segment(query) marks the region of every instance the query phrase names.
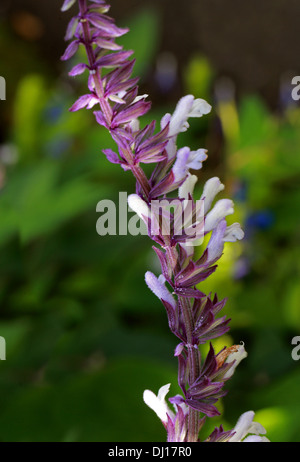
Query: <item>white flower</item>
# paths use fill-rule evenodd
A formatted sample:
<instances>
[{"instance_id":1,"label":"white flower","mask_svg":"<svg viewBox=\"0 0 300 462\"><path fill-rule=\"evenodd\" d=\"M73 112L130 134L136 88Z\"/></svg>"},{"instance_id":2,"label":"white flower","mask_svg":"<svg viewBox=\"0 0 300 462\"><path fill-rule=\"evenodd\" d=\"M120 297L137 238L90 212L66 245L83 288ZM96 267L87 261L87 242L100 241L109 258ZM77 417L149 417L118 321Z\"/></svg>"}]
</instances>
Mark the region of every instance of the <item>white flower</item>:
<instances>
[{"instance_id":1,"label":"white flower","mask_svg":"<svg viewBox=\"0 0 300 462\"><path fill-rule=\"evenodd\" d=\"M225 242L235 242L238 240L242 240L244 236L244 232L241 228L239 223L234 223L226 229L223 240Z\"/></svg>"},{"instance_id":2,"label":"white flower","mask_svg":"<svg viewBox=\"0 0 300 462\"><path fill-rule=\"evenodd\" d=\"M188 160L190 152L190 150L187 146L178 150L176 160L172 168L172 171L174 175L174 182L176 183L182 181L186 176L188 172L187 165Z\"/></svg>"},{"instance_id":3,"label":"white flower","mask_svg":"<svg viewBox=\"0 0 300 462\"><path fill-rule=\"evenodd\" d=\"M234 363L226 373L225 372L224 378L230 378L234 373L236 368L241 361L248 356L248 354L245 349L244 347L244 343L242 341L241 345L236 346L236 351L230 353L226 359L226 363L229 363L235 361Z\"/></svg>"},{"instance_id":4,"label":"white flower","mask_svg":"<svg viewBox=\"0 0 300 462\"><path fill-rule=\"evenodd\" d=\"M149 390L145 390L143 394L143 399L146 404L155 412L162 422L166 424L168 421L167 414L173 420L175 417L174 413L170 410L165 400L166 395L169 391L171 384L167 384L160 388L157 397L153 392Z\"/></svg>"},{"instance_id":5,"label":"white flower","mask_svg":"<svg viewBox=\"0 0 300 462\"><path fill-rule=\"evenodd\" d=\"M186 178L189 173L189 169L198 170L202 168L202 162L207 159L206 149L199 149L196 151L191 151L188 147L184 147L178 150L176 160L174 164L172 169L174 176L174 181L178 182Z\"/></svg>"},{"instance_id":6,"label":"white flower","mask_svg":"<svg viewBox=\"0 0 300 462\"><path fill-rule=\"evenodd\" d=\"M216 202L211 210L212 204L217 194L223 190L224 186L218 177L213 177L205 183L199 202L203 202L201 212L205 217L204 224L204 234L213 231L208 245L208 263L216 260L222 255L225 242L234 242L244 238L244 233L239 223L235 223L227 227L225 219L227 215L234 213L233 202L228 199L222 199ZM184 205L187 202L189 195L193 196L194 188L198 177L189 173L183 183L179 188L179 198L185 199ZM201 244L203 239L188 239L186 242L181 244L187 252L189 256L193 254L193 247ZM183 152L186 156L190 154Z\"/></svg>"},{"instance_id":7,"label":"white flower","mask_svg":"<svg viewBox=\"0 0 300 462\"><path fill-rule=\"evenodd\" d=\"M224 185L223 185L218 177L214 177L206 181L201 198L204 202L204 210L205 214L210 209L213 202L217 194L223 190L224 189Z\"/></svg>"},{"instance_id":8,"label":"white flower","mask_svg":"<svg viewBox=\"0 0 300 462\"><path fill-rule=\"evenodd\" d=\"M163 300L167 302L175 309L176 305L175 301L173 297L166 287L165 284L166 280L164 276L162 275L161 275L157 278L152 272L148 271L147 271L145 275L145 280L147 285L152 292L161 300Z\"/></svg>"},{"instance_id":9,"label":"white flower","mask_svg":"<svg viewBox=\"0 0 300 462\"><path fill-rule=\"evenodd\" d=\"M206 160L207 158L207 150L203 149L199 149L196 151L190 151L189 156L187 162L187 168L190 169L198 170L202 168L202 162Z\"/></svg>"},{"instance_id":10,"label":"white flower","mask_svg":"<svg viewBox=\"0 0 300 462\"><path fill-rule=\"evenodd\" d=\"M212 210L206 215L205 224L205 232L207 232L213 230L223 218L227 217L226 216L234 213L233 203L234 202L228 199L220 199L214 206Z\"/></svg>"},{"instance_id":11,"label":"white flower","mask_svg":"<svg viewBox=\"0 0 300 462\"><path fill-rule=\"evenodd\" d=\"M194 95L187 95L179 100L172 116L171 116L168 135L171 137L177 135L181 132L183 132L187 130L189 126L187 122L190 113L194 102Z\"/></svg>"},{"instance_id":12,"label":"white flower","mask_svg":"<svg viewBox=\"0 0 300 462\"><path fill-rule=\"evenodd\" d=\"M229 440L229 442L269 442L269 439L263 436L258 435L265 435L266 431L264 427L260 424L256 422L252 422L255 414L253 411L249 411L242 414L233 430L235 433Z\"/></svg>"},{"instance_id":13,"label":"white flower","mask_svg":"<svg viewBox=\"0 0 300 462\"><path fill-rule=\"evenodd\" d=\"M185 131L188 129L189 125L187 121L189 117L201 117L207 114L211 111L211 107L205 100L201 99L195 99L193 95L187 95L180 99L172 116L171 117L170 121L169 136L173 136Z\"/></svg>"},{"instance_id":14,"label":"white flower","mask_svg":"<svg viewBox=\"0 0 300 462\"><path fill-rule=\"evenodd\" d=\"M151 390L145 390L143 396L144 402L155 412L162 422L167 431L168 437L167 442L181 442L185 441L187 430L187 423L189 408L185 403L183 398L179 394L169 399L172 402L175 412L171 411L165 400L167 393L169 392L170 384L167 384L159 389L157 397Z\"/></svg>"},{"instance_id":15,"label":"white flower","mask_svg":"<svg viewBox=\"0 0 300 462\"><path fill-rule=\"evenodd\" d=\"M217 226L212 232L210 239L207 246L208 256L208 263L210 264L220 258L223 252L224 246L224 234L226 231L226 219L222 219Z\"/></svg>"},{"instance_id":16,"label":"white flower","mask_svg":"<svg viewBox=\"0 0 300 462\"><path fill-rule=\"evenodd\" d=\"M147 204L139 195L135 194L130 194L132 195L129 195L127 200L130 208L147 224L147 220L150 216L150 210Z\"/></svg>"},{"instance_id":17,"label":"white flower","mask_svg":"<svg viewBox=\"0 0 300 462\"><path fill-rule=\"evenodd\" d=\"M208 254L208 258L207 262L210 264L214 261L220 258L223 252L225 242L235 242L244 238L244 233L241 228L239 223L235 223L227 228L227 226L225 218L221 220L213 230L209 241L207 246Z\"/></svg>"},{"instance_id":18,"label":"white flower","mask_svg":"<svg viewBox=\"0 0 300 462\"><path fill-rule=\"evenodd\" d=\"M192 197L195 185L198 179L199 178L195 175L188 174L188 175L185 181L184 182L179 188L178 192L179 192L178 196L179 198L188 200L189 196L189 193Z\"/></svg>"},{"instance_id":19,"label":"white flower","mask_svg":"<svg viewBox=\"0 0 300 462\"><path fill-rule=\"evenodd\" d=\"M173 114L165 114L161 121L161 128L165 127L168 122L170 124L169 127L168 135L170 138L169 142L166 147L167 152L169 160L175 157L176 153L176 139L178 134L186 131L189 127L187 120L191 117L201 117L211 111L211 106L207 102L202 99L195 99L193 95L187 95L180 99L177 105Z\"/></svg>"},{"instance_id":20,"label":"white flower","mask_svg":"<svg viewBox=\"0 0 300 462\"><path fill-rule=\"evenodd\" d=\"M189 113L189 117L202 117L203 115L207 115L211 110L212 109L211 105L206 102L205 100L201 99L195 99L192 106L191 112Z\"/></svg>"}]
</instances>

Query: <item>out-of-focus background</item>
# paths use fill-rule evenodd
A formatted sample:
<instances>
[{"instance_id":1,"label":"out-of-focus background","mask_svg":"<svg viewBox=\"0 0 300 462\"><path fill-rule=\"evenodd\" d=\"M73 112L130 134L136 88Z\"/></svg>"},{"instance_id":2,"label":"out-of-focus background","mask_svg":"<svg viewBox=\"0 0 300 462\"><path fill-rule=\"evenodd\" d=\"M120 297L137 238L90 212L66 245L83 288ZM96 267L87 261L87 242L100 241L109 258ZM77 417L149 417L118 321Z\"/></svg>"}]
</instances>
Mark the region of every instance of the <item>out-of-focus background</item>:
<instances>
[{"instance_id":1,"label":"out-of-focus background","mask_svg":"<svg viewBox=\"0 0 300 462\"><path fill-rule=\"evenodd\" d=\"M0 441L165 441L165 431L156 416L142 401L143 389L149 388L156 392L160 386L172 382L171 394L177 394L177 363L173 355L177 340L169 333L164 308L144 285L145 270L159 271L149 239L142 236L99 236L96 232L96 204L103 199L118 201L118 191L134 191L134 180L115 165L110 165L100 150L114 146L107 133L97 125L91 112L68 113L68 109L80 94L86 93L85 76L75 80L67 76L72 63L62 63L60 59L65 47L63 39L66 26L76 7L66 14L60 12L61 0L0 0L0 75L6 79L6 101L0 101L0 333L6 340L6 360L0 362ZM213 344L218 349L244 340L249 354L226 387L230 393L218 404L223 415L204 427L204 439L216 424L231 429L241 413L253 409L257 420L265 426L272 441L300 441L300 362L292 359L292 339L300 334L299 235L300 188L300 103L292 99L291 77L300 75L299 1L293 0L272 0L244 2L237 0L112 0L111 14L121 26L129 26L132 31L118 41L134 51L137 61L135 73L141 76L141 92L148 94L153 103L151 116L159 120L165 112L173 112L178 98L189 93L208 100L213 106L213 112L204 118L192 120L190 130L181 136L179 144L207 148L209 157L199 175L199 197L204 183L210 176L219 176L226 186L224 197L234 198L237 209L231 221L240 221L246 232L245 241L227 246L217 272L202 285L202 290L229 298L224 312L232 319L230 333Z\"/></svg>"}]
</instances>

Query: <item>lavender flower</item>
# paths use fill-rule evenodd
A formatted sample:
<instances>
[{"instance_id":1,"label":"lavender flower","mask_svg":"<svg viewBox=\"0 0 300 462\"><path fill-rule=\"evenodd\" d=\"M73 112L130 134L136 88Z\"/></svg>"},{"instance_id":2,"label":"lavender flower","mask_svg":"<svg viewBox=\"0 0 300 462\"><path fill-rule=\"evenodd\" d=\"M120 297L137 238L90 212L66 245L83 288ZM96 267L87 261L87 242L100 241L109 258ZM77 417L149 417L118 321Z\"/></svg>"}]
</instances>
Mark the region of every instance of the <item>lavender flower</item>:
<instances>
[{"instance_id":1,"label":"lavender flower","mask_svg":"<svg viewBox=\"0 0 300 462\"><path fill-rule=\"evenodd\" d=\"M207 295L200 290L199 285L217 269L216 263L223 253L224 243L242 239L244 234L237 222L227 227L226 217L234 212L233 202L228 199L220 199L213 205L217 194L225 188L218 178L212 178L206 182L200 200L202 206L199 210L193 193L197 178L189 169L199 170L207 157L206 150L202 148L192 151L188 146L177 150L177 136L189 128L189 117L201 117L211 112L211 106L205 101L188 95L180 99L173 114L166 114L160 122L160 130L155 132L155 121L140 129L139 118L148 112L151 105L146 95L138 95L138 78L131 78L134 62L131 58L132 52L123 50L115 41L128 30L116 26L114 20L106 14L110 8L105 0L78 0L79 13L72 18L67 29L66 39L71 41L61 59L66 60L72 57L81 45L86 49L87 63L76 64L69 74L75 76L88 71L88 93L80 97L72 106L71 111L95 108L94 115L97 123L107 129L116 144L115 150L104 148L103 152L109 161L131 171L136 180L136 192L128 197L128 204L146 224L149 236L157 245L153 247L160 262L162 274L158 277L148 271L145 277L146 282L151 291L160 299L166 310L170 330L180 340L174 353L178 360L178 382L183 393L170 398L174 411L170 409L165 399L171 385L162 386L157 396L147 389L144 393L144 402L156 412L166 429L168 441L199 441L199 432L206 418L220 414L215 404L225 395L224 384L233 374L238 363L247 355L243 345L225 348L216 354L211 344L206 358L201 357L198 346L222 335L229 330L229 319L219 315L227 300L219 300L217 296ZM207 441L242 441L249 432L257 435L265 433L263 427L252 423L253 413L244 413L234 430L225 432L221 426L213 431ZM205 235L210 233L210 238L200 257L194 255L194 247L203 241L198 237L201 233ZM141 164L155 164L150 177L145 174ZM66 11L75 4L77 0L65 0L62 10ZM164 207L153 207L154 203L163 199ZM177 197L172 199L168 194L177 190Z\"/></svg>"}]
</instances>

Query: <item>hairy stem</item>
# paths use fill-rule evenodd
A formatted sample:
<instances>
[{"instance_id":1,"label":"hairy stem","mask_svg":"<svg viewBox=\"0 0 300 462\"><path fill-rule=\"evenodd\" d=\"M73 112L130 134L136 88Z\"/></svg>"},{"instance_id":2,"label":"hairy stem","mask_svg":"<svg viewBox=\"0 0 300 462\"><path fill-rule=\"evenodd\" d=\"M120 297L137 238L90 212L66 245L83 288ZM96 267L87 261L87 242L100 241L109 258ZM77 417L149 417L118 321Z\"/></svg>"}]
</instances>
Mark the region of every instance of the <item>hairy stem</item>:
<instances>
[{"instance_id":1,"label":"hairy stem","mask_svg":"<svg viewBox=\"0 0 300 462\"><path fill-rule=\"evenodd\" d=\"M187 345L186 345L188 354L187 359L188 362L189 376L190 383L193 383L198 377L200 373L200 366L198 348L195 348L193 344L193 335L194 323L192 309L190 301L188 298L179 296L178 299L179 306L183 316L187 340ZM198 441L199 425L199 412L189 407L188 434L188 441L193 442ZM168 259L172 268L174 276L179 271L179 265L177 252L174 247L167 247L167 253Z\"/></svg>"}]
</instances>

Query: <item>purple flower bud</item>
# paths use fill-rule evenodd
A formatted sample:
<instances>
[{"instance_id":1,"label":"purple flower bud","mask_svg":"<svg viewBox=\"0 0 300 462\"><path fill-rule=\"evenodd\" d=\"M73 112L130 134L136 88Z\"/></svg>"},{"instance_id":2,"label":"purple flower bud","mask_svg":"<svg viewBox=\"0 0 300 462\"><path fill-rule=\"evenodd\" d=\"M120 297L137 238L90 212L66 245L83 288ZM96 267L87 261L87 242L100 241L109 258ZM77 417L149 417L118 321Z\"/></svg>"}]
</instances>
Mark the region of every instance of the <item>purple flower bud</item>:
<instances>
[{"instance_id":1,"label":"purple flower bud","mask_svg":"<svg viewBox=\"0 0 300 462\"><path fill-rule=\"evenodd\" d=\"M103 56L98 60L96 61L95 66L106 68L114 67L124 63L125 60L132 55L133 51L122 51L118 52Z\"/></svg>"},{"instance_id":2,"label":"purple flower bud","mask_svg":"<svg viewBox=\"0 0 300 462\"><path fill-rule=\"evenodd\" d=\"M174 356L178 356L181 355L182 352L184 348L184 344L182 343L181 343L177 345L175 349Z\"/></svg>"},{"instance_id":3,"label":"purple flower bud","mask_svg":"<svg viewBox=\"0 0 300 462\"><path fill-rule=\"evenodd\" d=\"M143 99L132 104L125 109L116 114L113 119L113 127L126 123L143 115L148 112L151 106L151 102L145 102Z\"/></svg>"},{"instance_id":4,"label":"purple flower bud","mask_svg":"<svg viewBox=\"0 0 300 462\"><path fill-rule=\"evenodd\" d=\"M96 37L91 41L100 47L101 48L106 49L104 50L118 51L122 49L122 46L117 44L112 40L110 39L106 39L102 37Z\"/></svg>"},{"instance_id":5,"label":"purple flower bud","mask_svg":"<svg viewBox=\"0 0 300 462\"><path fill-rule=\"evenodd\" d=\"M88 94L81 96L74 104L70 109L71 112L74 112L86 107L89 109L99 102L98 97L97 99L94 95Z\"/></svg>"},{"instance_id":6,"label":"purple flower bud","mask_svg":"<svg viewBox=\"0 0 300 462\"><path fill-rule=\"evenodd\" d=\"M95 111L94 113L97 123L103 126L108 129L109 129L109 127L106 120L101 111Z\"/></svg>"},{"instance_id":7,"label":"purple flower bud","mask_svg":"<svg viewBox=\"0 0 300 462\"><path fill-rule=\"evenodd\" d=\"M112 163L116 164L120 164L121 162L118 155L110 149L104 149L103 152L106 156L108 160Z\"/></svg>"},{"instance_id":8,"label":"purple flower bud","mask_svg":"<svg viewBox=\"0 0 300 462\"><path fill-rule=\"evenodd\" d=\"M88 67L87 65L83 63L80 63L78 64L72 68L72 69L69 73L70 76L76 76L82 74Z\"/></svg>"},{"instance_id":9,"label":"purple flower bud","mask_svg":"<svg viewBox=\"0 0 300 462\"><path fill-rule=\"evenodd\" d=\"M108 20L108 18L101 14L95 13L97 12L93 12L86 15L86 20L87 18L92 25L93 25L102 32L103 36L108 37L119 37L127 33L129 29L122 29L117 27L113 22Z\"/></svg>"},{"instance_id":10,"label":"purple flower bud","mask_svg":"<svg viewBox=\"0 0 300 462\"><path fill-rule=\"evenodd\" d=\"M79 20L78 17L73 17L70 21L67 28L66 32L65 37L64 37L66 41L72 39L76 31L78 24Z\"/></svg>"},{"instance_id":11,"label":"purple flower bud","mask_svg":"<svg viewBox=\"0 0 300 462\"><path fill-rule=\"evenodd\" d=\"M79 41L77 40L73 41L68 45L68 46L65 52L61 58L61 60L67 60L71 58L77 51L79 46Z\"/></svg>"},{"instance_id":12,"label":"purple flower bud","mask_svg":"<svg viewBox=\"0 0 300 462\"><path fill-rule=\"evenodd\" d=\"M65 0L62 7L61 6L61 11L64 12L71 8L74 4L75 4L76 0Z\"/></svg>"}]
</instances>

